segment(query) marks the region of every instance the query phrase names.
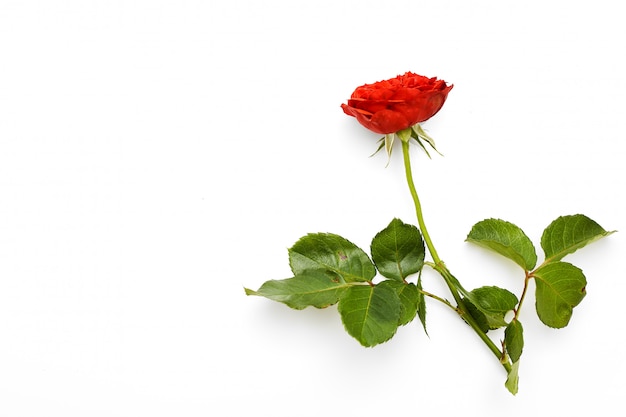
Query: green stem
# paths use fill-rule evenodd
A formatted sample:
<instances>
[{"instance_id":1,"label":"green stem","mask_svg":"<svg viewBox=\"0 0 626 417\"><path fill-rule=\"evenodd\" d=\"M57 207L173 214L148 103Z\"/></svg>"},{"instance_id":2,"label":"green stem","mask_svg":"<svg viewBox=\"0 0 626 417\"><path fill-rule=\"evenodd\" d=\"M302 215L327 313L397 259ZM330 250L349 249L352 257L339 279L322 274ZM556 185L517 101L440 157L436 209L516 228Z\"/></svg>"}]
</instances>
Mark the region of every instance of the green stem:
<instances>
[{"instance_id":1,"label":"green stem","mask_svg":"<svg viewBox=\"0 0 626 417\"><path fill-rule=\"evenodd\" d=\"M427 296L436 300L442 303L451 309L455 311L457 310L449 301L429 292L422 290L418 290L425 296Z\"/></svg>"},{"instance_id":2,"label":"green stem","mask_svg":"<svg viewBox=\"0 0 626 417\"><path fill-rule=\"evenodd\" d=\"M409 146L409 142L402 140L402 146L406 178L413 201L415 206L418 223L424 239L435 264L440 264L441 260L438 255L435 249L425 224L420 203L413 180L410 159Z\"/></svg>"},{"instance_id":3,"label":"green stem","mask_svg":"<svg viewBox=\"0 0 626 417\"><path fill-rule=\"evenodd\" d=\"M517 306L515 310L514 320L518 320L519 314L524 300L527 292L529 280L535 276L531 273L532 272L525 271L526 276L524 282L524 287Z\"/></svg>"},{"instance_id":4,"label":"green stem","mask_svg":"<svg viewBox=\"0 0 626 417\"><path fill-rule=\"evenodd\" d=\"M411 167L408 141L401 140L402 146L405 170L406 177L409 189L415 206L417 218L420 230L433 260L433 267L442 277L446 283L456 302L458 307L456 310L461 317L475 332L500 361L508 374L512 368L508 361L503 361L503 353L487 335L480 328L478 324L470 314L460 294L460 289L457 285L458 281L450 272L440 258L433 244L425 224L420 201L414 184Z\"/></svg>"},{"instance_id":5,"label":"green stem","mask_svg":"<svg viewBox=\"0 0 626 417\"><path fill-rule=\"evenodd\" d=\"M458 282L457 278L452 275L445 265L443 264L436 266L435 270L437 270L444 279L450 288L455 288L454 294L458 307L457 312L461 317L476 333L498 359L508 374L511 370L511 366L509 362L503 360L504 356L503 352L489 337L486 333L482 331L480 327L468 310L464 300L460 296L456 290L456 286Z\"/></svg>"}]
</instances>

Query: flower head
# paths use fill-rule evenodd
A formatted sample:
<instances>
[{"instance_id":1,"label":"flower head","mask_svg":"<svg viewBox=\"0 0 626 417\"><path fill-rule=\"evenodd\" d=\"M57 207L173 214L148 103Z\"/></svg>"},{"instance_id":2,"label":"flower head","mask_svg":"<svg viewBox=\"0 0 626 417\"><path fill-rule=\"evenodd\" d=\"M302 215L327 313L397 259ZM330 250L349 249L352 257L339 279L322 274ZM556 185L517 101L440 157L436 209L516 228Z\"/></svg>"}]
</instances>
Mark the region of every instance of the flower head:
<instances>
[{"instance_id":1,"label":"flower head","mask_svg":"<svg viewBox=\"0 0 626 417\"><path fill-rule=\"evenodd\" d=\"M453 85L447 85L445 81L439 80L435 77L430 78L409 72L394 78L360 86L352 94L347 104L342 104L341 106L345 114L355 117L359 123L371 131L382 134L395 133L429 119L441 109Z\"/></svg>"}]
</instances>

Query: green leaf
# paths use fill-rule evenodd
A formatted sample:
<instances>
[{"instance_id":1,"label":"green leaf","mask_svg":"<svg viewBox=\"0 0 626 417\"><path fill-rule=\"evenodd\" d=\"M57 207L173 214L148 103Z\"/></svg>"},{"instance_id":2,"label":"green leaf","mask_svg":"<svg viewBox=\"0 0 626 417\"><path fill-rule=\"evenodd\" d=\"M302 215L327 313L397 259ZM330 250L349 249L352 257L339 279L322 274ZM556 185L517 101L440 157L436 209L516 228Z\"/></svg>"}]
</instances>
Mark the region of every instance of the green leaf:
<instances>
[{"instance_id":1,"label":"green leaf","mask_svg":"<svg viewBox=\"0 0 626 417\"><path fill-rule=\"evenodd\" d=\"M338 280L336 275L318 271L308 271L291 278L280 280L271 280L267 281L256 291L245 288L246 294L260 296L279 302L283 303L292 308L297 309L304 309L305 307L312 306L318 308L323 308L338 302L341 295L351 284L342 283Z\"/></svg>"},{"instance_id":2,"label":"green leaf","mask_svg":"<svg viewBox=\"0 0 626 417\"><path fill-rule=\"evenodd\" d=\"M519 361L512 363L511 369L507 375L507 379L505 383L505 387L514 395L516 395L518 391L519 375L518 377L519 367Z\"/></svg>"},{"instance_id":3,"label":"green leaf","mask_svg":"<svg viewBox=\"0 0 626 417\"><path fill-rule=\"evenodd\" d=\"M483 313L469 300L466 298L462 300L467 308L468 312L474 320L482 332L487 333L490 329L489 323L484 313Z\"/></svg>"},{"instance_id":4,"label":"green leaf","mask_svg":"<svg viewBox=\"0 0 626 417\"><path fill-rule=\"evenodd\" d=\"M534 246L530 240L522 230L514 224L498 219L487 219L475 224L469 234L466 240L492 250L512 260L527 271L533 269L537 261L537 256Z\"/></svg>"},{"instance_id":5,"label":"green leaf","mask_svg":"<svg viewBox=\"0 0 626 417\"><path fill-rule=\"evenodd\" d=\"M428 335L426 327L426 306L424 293L422 292L421 275L420 273L417 283L416 287L418 291L417 304L417 314L422 324L424 331Z\"/></svg>"},{"instance_id":6,"label":"green leaf","mask_svg":"<svg viewBox=\"0 0 626 417\"><path fill-rule=\"evenodd\" d=\"M398 324L401 326L406 325L414 319L417 313L418 307L418 299L419 293L415 284L411 283L408 284L396 281L386 280L378 284L378 286L389 286L395 290L400 300L401 306L400 318Z\"/></svg>"},{"instance_id":7,"label":"green leaf","mask_svg":"<svg viewBox=\"0 0 626 417\"><path fill-rule=\"evenodd\" d=\"M396 332L400 318L401 308L401 302L395 290L389 286L354 285L343 294L338 304L338 310L341 316L346 331L364 346L371 347L389 340Z\"/></svg>"},{"instance_id":8,"label":"green leaf","mask_svg":"<svg viewBox=\"0 0 626 417\"><path fill-rule=\"evenodd\" d=\"M335 273L345 282L363 282L370 281L376 276L376 269L372 262L364 251L352 243L338 235L326 233L319 233L315 234L309 234L298 241L289 249L289 260L292 271L296 276L308 271L331 271Z\"/></svg>"},{"instance_id":9,"label":"green leaf","mask_svg":"<svg viewBox=\"0 0 626 417\"><path fill-rule=\"evenodd\" d=\"M572 315L573 308L579 304L586 295L586 279L582 271L573 265L565 262L555 262L546 264L535 271L534 275L536 282L536 311L541 321L549 327L560 328L567 326Z\"/></svg>"},{"instance_id":10,"label":"green leaf","mask_svg":"<svg viewBox=\"0 0 626 417\"><path fill-rule=\"evenodd\" d=\"M504 319L505 314L516 307L518 300L516 296L508 290L493 286L486 286L475 289L468 293L465 293L466 299L470 301L473 305L476 308L483 314L489 329L494 329L505 326L507 324Z\"/></svg>"},{"instance_id":11,"label":"green leaf","mask_svg":"<svg viewBox=\"0 0 626 417\"><path fill-rule=\"evenodd\" d=\"M372 258L379 272L385 277L402 282L410 275L419 272L424 265L425 251L424 243L420 232L417 227L404 223L396 218L391 221L387 227L376 235L372 241L371 246L371 250Z\"/></svg>"},{"instance_id":12,"label":"green leaf","mask_svg":"<svg viewBox=\"0 0 626 417\"><path fill-rule=\"evenodd\" d=\"M560 261L563 257L601 238L614 233L613 231L608 232L592 219L580 214L559 217L550 224L544 231L541 240L541 244L548 262Z\"/></svg>"},{"instance_id":13,"label":"green leaf","mask_svg":"<svg viewBox=\"0 0 626 417\"><path fill-rule=\"evenodd\" d=\"M518 362L522 353L523 349L524 342L523 337L523 328L521 323L517 320L512 320L507 326L505 330L505 344L506 350L513 363Z\"/></svg>"}]
</instances>

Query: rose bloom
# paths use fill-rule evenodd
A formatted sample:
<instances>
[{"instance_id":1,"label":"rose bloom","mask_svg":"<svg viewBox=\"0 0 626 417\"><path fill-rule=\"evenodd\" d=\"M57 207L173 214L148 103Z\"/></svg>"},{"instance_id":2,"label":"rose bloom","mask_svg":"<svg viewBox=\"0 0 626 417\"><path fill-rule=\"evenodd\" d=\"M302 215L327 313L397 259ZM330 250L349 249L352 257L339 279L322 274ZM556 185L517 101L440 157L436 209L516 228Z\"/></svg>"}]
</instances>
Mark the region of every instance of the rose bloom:
<instances>
[{"instance_id":1,"label":"rose bloom","mask_svg":"<svg viewBox=\"0 0 626 417\"><path fill-rule=\"evenodd\" d=\"M358 122L371 131L382 134L394 133L402 130L429 119L441 109L453 85L447 85L445 81L439 80L435 77L430 78L409 72L394 78L360 86L353 93L347 104L341 104L344 113L356 118Z\"/></svg>"}]
</instances>

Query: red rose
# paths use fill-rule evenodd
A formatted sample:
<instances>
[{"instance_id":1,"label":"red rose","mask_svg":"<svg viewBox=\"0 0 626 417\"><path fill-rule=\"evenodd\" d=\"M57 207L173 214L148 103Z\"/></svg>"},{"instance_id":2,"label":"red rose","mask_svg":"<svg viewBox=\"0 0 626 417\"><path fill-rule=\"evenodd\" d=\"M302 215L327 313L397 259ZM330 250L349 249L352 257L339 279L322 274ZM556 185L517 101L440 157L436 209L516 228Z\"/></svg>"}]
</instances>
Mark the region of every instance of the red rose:
<instances>
[{"instance_id":1,"label":"red rose","mask_svg":"<svg viewBox=\"0 0 626 417\"><path fill-rule=\"evenodd\" d=\"M340 105L346 114L354 117L366 128L377 133L386 134L397 132L429 119L441 109L453 85L446 85L446 81L426 77L409 72L392 79L360 86L353 93L347 104Z\"/></svg>"}]
</instances>

